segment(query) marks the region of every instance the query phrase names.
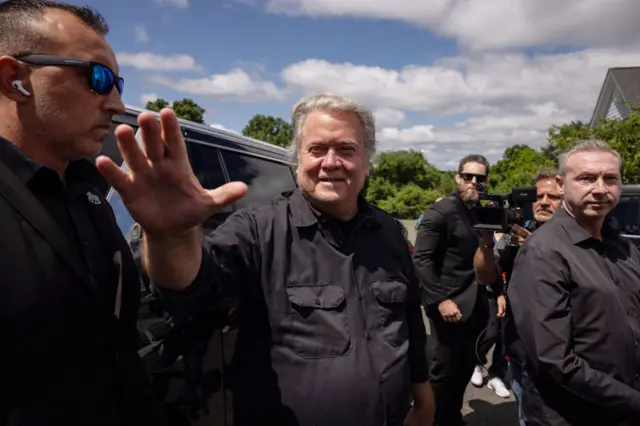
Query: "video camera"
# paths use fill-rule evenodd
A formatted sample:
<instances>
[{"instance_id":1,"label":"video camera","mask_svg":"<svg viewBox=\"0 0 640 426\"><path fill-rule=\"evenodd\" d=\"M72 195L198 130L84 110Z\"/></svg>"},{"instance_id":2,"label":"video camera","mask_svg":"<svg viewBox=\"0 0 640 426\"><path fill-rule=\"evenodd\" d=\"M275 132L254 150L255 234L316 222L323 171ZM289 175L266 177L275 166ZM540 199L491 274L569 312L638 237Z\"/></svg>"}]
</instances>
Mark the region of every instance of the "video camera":
<instances>
[{"instance_id":1,"label":"video camera","mask_svg":"<svg viewBox=\"0 0 640 426\"><path fill-rule=\"evenodd\" d=\"M523 207L527 206L537 201L537 191L535 187L517 188L513 189L511 193L507 194L489 194L486 190L486 186L480 184L478 188L480 201L490 201L486 206L477 206L472 209L476 219L473 229L480 231L500 232L505 233L509 231L512 225L516 224L520 226L524 226L524 216Z\"/></svg>"}]
</instances>

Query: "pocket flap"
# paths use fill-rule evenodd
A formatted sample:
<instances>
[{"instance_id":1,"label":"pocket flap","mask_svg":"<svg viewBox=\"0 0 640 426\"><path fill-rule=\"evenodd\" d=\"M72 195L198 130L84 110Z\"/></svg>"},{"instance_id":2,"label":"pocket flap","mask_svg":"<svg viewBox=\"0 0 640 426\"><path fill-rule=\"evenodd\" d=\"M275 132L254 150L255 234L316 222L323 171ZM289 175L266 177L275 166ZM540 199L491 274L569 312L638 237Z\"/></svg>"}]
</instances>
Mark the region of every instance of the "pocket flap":
<instances>
[{"instance_id":1,"label":"pocket flap","mask_svg":"<svg viewBox=\"0 0 640 426\"><path fill-rule=\"evenodd\" d=\"M383 303L402 303L406 302L408 290L407 285L403 282L395 280L390 280L388 281L377 281L373 283L373 288L374 294L379 301Z\"/></svg>"},{"instance_id":2,"label":"pocket flap","mask_svg":"<svg viewBox=\"0 0 640 426\"><path fill-rule=\"evenodd\" d=\"M287 291L289 299L295 305L303 307L329 309L335 308L341 305L345 298L343 287L332 285L326 285L324 286L313 286L291 287L287 287Z\"/></svg>"}]
</instances>

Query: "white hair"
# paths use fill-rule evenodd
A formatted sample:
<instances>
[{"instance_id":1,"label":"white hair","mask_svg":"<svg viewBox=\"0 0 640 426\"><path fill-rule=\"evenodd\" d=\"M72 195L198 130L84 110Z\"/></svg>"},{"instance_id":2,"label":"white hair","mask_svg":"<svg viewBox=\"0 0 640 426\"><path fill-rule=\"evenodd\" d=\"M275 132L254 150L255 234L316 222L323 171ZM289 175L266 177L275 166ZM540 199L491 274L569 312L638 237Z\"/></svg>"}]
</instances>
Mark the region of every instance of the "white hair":
<instances>
[{"instance_id":1,"label":"white hair","mask_svg":"<svg viewBox=\"0 0 640 426\"><path fill-rule=\"evenodd\" d=\"M577 143L569 150L559 155L558 159L559 165L559 169L558 171L560 176L564 177L566 173L566 165L569 158L576 153L585 152L598 152L609 153L615 156L621 165L621 158L618 152L609 146L609 144L601 140L593 139L589 139L587 140L582 140Z\"/></svg>"},{"instance_id":2,"label":"white hair","mask_svg":"<svg viewBox=\"0 0 640 426\"><path fill-rule=\"evenodd\" d=\"M371 112L364 107L342 96L330 93L321 93L303 98L297 102L293 108L292 118L293 136L293 142L290 147L291 153L294 159L298 159L303 127L307 117L312 111L324 111L336 113L352 113L356 115L364 128L365 137L364 144L368 159L369 161L374 156L376 143L375 126L375 121Z\"/></svg>"}]
</instances>

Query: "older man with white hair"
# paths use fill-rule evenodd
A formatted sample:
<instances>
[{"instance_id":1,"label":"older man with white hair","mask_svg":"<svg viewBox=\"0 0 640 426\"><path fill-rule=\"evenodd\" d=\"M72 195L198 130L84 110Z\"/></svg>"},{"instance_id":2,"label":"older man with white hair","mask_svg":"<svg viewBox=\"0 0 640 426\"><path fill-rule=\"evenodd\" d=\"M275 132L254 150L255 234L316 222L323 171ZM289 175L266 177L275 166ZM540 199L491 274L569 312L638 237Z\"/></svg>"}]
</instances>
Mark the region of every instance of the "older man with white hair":
<instances>
[{"instance_id":1,"label":"older man with white hair","mask_svg":"<svg viewBox=\"0 0 640 426\"><path fill-rule=\"evenodd\" d=\"M619 154L602 141L590 140L579 143L560 158L558 183L562 186L564 195L562 206L548 222L529 237L519 251L508 290L508 298L518 334L525 351L522 367L522 417L526 425L564 426L640 424L640 254L631 242L621 237L608 213L618 204L621 193L621 160Z\"/></svg>"},{"instance_id":2,"label":"older man with white hair","mask_svg":"<svg viewBox=\"0 0 640 426\"><path fill-rule=\"evenodd\" d=\"M375 150L375 126L371 112L347 99L326 93L302 99L293 110L294 141L292 147L296 155L299 190L284 194L266 206L237 211L211 235L201 239L198 226L216 211L246 194L246 185L234 182L209 192L201 187L191 170L179 126L171 109L160 112L160 127L153 115L142 113L139 118L146 154L137 146L131 127L121 126L115 134L131 172L123 171L105 157L98 160L99 168L121 195L132 216L144 228L143 263L149 277L163 292L174 315L191 314L231 293L240 297L238 338L233 363L234 425L322 426L355 425L367 426L432 425L433 405L425 353L426 334L420 308L419 286L400 227L392 217L369 204L360 194L368 173L368 163Z\"/></svg>"}]
</instances>

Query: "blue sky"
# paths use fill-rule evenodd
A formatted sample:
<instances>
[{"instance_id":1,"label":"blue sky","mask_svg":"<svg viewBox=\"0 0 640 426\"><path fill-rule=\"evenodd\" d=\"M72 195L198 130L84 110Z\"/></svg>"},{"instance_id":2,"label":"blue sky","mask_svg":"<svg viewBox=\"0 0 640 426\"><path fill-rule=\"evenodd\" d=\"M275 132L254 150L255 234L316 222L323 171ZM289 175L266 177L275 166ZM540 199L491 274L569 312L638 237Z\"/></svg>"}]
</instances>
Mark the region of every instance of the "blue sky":
<instances>
[{"instance_id":1,"label":"blue sky","mask_svg":"<svg viewBox=\"0 0 640 426\"><path fill-rule=\"evenodd\" d=\"M634 16L640 16L640 3L636 0L612 0L616 8L606 7L597 0L565 0L561 5L521 0L429 0L352 0L348 3L337 0L113 0L109 2L92 0L87 3L103 13L112 27L108 38L119 60L125 82L125 103L141 107L154 96L172 100L190 97L207 109L206 123L239 131L255 113L273 114L288 120L291 107L300 96L323 90L335 91L365 104L373 110L377 118L379 149L422 149L428 160L442 167L450 167L463 155L478 151L497 161L505 147L519 142L542 146L548 126L576 119L589 120L607 69L614 66L640 66L640 52Z\"/></svg>"}]
</instances>

